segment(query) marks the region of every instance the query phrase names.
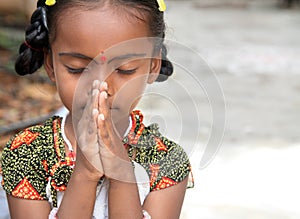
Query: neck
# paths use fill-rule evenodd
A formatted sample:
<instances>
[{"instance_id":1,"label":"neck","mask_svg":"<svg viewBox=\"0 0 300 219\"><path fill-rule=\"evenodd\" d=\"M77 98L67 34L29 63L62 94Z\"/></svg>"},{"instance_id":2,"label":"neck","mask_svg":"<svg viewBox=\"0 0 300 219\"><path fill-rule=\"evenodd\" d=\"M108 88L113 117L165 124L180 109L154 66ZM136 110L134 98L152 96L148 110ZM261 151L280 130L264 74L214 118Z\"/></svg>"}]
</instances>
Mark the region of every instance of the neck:
<instances>
[{"instance_id":1,"label":"neck","mask_svg":"<svg viewBox=\"0 0 300 219\"><path fill-rule=\"evenodd\" d=\"M126 116L122 118L116 122L115 121L115 125L114 123L117 133L122 140L124 136L126 131L127 131L129 124L129 116Z\"/></svg>"},{"instance_id":2,"label":"neck","mask_svg":"<svg viewBox=\"0 0 300 219\"><path fill-rule=\"evenodd\" d=\"M72 116L70 112L66 117L65 126L65 134L67 138L70 142L72 146L74 151L76 152L76 144L77 146L75 133L73 127L73 125Z\"/></svg>"}]
</instances>

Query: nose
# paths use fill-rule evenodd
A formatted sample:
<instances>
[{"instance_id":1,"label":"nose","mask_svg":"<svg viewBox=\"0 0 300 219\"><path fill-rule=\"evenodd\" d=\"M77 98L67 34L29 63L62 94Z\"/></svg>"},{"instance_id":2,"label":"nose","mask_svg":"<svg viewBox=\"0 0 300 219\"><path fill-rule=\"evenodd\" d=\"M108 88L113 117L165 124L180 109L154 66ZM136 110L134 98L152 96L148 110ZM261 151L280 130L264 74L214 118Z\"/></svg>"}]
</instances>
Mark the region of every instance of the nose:
<instances>
[{"instance_id":1,"label":"nose","mask_svg":"<svg viewBox=\"0 0 300 219\"><path fill-rule=\"evenodd\" d=\"M114 89L114 85L115 77L113 75L115 74L111 73L107 75L105 79L105 83L106 82L108 86L107 93L109 97L113 96L115 92Z\"/></svg>"}]
</instances>

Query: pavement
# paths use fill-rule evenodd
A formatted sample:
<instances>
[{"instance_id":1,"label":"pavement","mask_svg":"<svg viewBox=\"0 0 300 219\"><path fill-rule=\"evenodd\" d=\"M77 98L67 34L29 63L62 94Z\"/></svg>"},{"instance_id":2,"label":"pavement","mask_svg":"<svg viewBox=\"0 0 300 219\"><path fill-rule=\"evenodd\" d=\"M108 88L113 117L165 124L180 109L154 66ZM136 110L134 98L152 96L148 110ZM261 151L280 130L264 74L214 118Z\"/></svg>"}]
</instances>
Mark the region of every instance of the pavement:
<instances>
[{"instance_id":1,"label":"pavement","mask_svg":"<svg viewBox=\"0 0 300 219\"><path fill-rule=\"evenodd\" d=\"M168 86L177 109L172 111L163 104L156 112L164 111L165 115L161 126L175 127L175 123L166 119L173 111L178 113L182 104L191 111L197 111L198 118L190 123L183 117L182 128L193 134L178 135L179 131L169 132L171 137L187 144L186 148L191 158L195 181L195 188L187 190L186 198L184 204L181 219L199 218L204 219L250 218L259 219L293 219L300 218L299 202L300 198L299 178L300 162L300 131L299 127L300 117L300 100L297 94L300 90L300 31L299 27L300 19L299 9L284 10L276 7L275 1L247 1L242 4L217 4L204 4L199 1L167 1L166 17L168 25L168 39L181 45L186 49L176 46L172 50L172 46L168 49L183 60L175 68L174 81L180 83L182 90ZM214 137L218 138L219 150L214 154L217 149L211 144L212 150L210 162L202 167L200 163L209 140ZM223 90L224 100L209 90L210 85L214 88L217 84ZM226 121L225 130L222 140L213 126L223 125L222 120ZM199 62L195 61L191 51L198 54ZM214 110L219 106L221 110L215 115ZM181 94L188 90L188 98ZM199 135L195 137L195 129L199 131ZM194 79L198 79L198 83L193 85ZM216 116L225 113L224 118Z\"/></svg>"}]
</instances>

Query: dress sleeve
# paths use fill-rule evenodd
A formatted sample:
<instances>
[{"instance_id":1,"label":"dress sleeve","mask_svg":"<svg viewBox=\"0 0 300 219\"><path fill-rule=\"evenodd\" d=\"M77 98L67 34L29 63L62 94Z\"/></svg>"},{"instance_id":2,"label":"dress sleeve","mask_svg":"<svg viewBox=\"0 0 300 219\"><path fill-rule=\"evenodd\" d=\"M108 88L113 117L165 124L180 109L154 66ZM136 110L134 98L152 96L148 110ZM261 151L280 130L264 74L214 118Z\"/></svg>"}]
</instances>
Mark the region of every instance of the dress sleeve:
<instances>
[{"instance_id":1,"label":"dress sleeve","mask_svg":"<svg viewBox=\"0 0 300 219\"><path fill-rule=\"evenodd\" d=\"M191 167L190 162L188 156L182 147L174 142L169 140L163 136L157 135L152 135L151 137L152 139L143 140L139 139L140 146L134 147L130 149L130 155L133 159L144 167L149 176L150 182L150 191L154 191L159 190L173 186L184 180L191 172ZM142 147L142 142L149 142L146 144L144 143Z\"/></svg>"},{"instance_id":2,"label":"dress sleeve","mask_svg":"<svg viewBox=\"0 0 300 219\"><path fill-rule=\"evenodd\" d=\"M152 191L164 189L177 184L182 181L188 176L191 171L191 168L188 156L184 150L181 146L171 141L164 137L160 138L156 138L156 154L157 158L156 162L150 163L150 190Z\"/></svg>"},{"instance_id":3,"label":"dress sleeve","mask_svg":"<svg viewBox=\"0 0 300 219\"><path fill-rule=\"evenodd\" d=\"M193 182L190 162L187 154L181 146L163 136L159 131L159 127L158 124L154 123L146 127L143 123L143 114L139 111L134 111L131 115L132 126L129 132L123 140L123 142L128 151L128 156L133 160L141 165L147 171L150 181L150 191L160 190L166 188L173 186L183 181L190 173L191 179L187 187L193 187Z\"/></svg>"},{"instance_id":4,"label":"dress sleeve","mask_svg":"<svg viewBox=\"0 0 300 219\"><path fill-rule=\"evenodd\" d=\"M45 166L39 153L40 149L38 146L38 142L40 141L40 133L33 129L27 129L21 132L11 139L7 144L3 151L2 158L3 179L2 183L3 187L7 194L11 195L14 197L33 200L46 200L46 194L45 190L47 181Z\"/></svg>"}]
</instances>

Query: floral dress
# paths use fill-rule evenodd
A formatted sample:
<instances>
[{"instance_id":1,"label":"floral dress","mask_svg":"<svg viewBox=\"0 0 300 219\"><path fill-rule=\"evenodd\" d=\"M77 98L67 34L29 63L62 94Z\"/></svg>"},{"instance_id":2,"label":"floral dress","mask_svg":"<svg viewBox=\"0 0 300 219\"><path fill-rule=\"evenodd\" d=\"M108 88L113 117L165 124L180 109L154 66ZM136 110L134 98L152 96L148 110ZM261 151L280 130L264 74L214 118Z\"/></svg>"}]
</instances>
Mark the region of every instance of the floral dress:
<instances>
[{"instance_id":1,"label":"floral dress","mask_svg":"<svg viewBox=\"0 0 300 219\"><path fill-rule=\"evenodd\" d=\"M66 152L65 147L66 141L62 127L62 117L54 116L46 121L43 125L37 125L26 129L18 134L8 142L3 152L2 159L3 176L2 185L7 194L19 198L34 200L46 200L50 203L52 207L59 207L62 197L72 173L75 164L74 155ZM138 183L138 187L142 204L149 192L170 187L177 184L185 179L191 171L190 163L187 155L182 147L166 138L160 134L157 123L146 127L143 123L143 114L139 111L133 111L131 114L131 127L128 134L124 137L123 142L128 152L128 155L135 164L135 173L138 178L143 175L144 179ZM94 218L107 218L107 192L109 184L106 179L100 181L97 190L97 195L94 212ZM100 206L101 210L96 206Z\"/></svg>"}]
</instances>

